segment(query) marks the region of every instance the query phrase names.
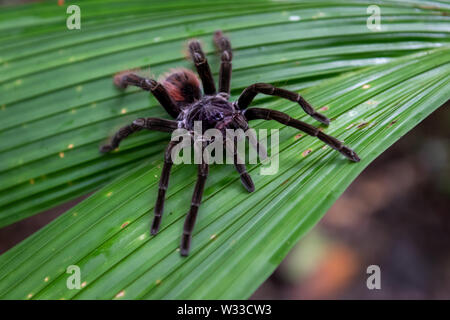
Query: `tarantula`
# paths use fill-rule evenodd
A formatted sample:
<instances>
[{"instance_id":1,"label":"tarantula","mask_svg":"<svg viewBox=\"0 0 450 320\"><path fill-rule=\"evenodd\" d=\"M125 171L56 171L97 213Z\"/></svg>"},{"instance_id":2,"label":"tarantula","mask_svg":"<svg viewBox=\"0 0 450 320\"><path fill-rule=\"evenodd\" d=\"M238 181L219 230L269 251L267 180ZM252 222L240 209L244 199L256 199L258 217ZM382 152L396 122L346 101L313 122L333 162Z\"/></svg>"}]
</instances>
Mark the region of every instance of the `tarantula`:
<instances>
[{"instance_id":1,"label":"tarantula","mask_svg":"<svg viewBox=\"0 0 450 320\"><path fill-rule=\"evenodd\" d=\"M195 121L201 121L203 130L214 128L224 131L226 129L248 129L248 121L257 119L274 120L288 126L293 127L319 139L351 160L356 162L361 161L356 153L337 139L306 123L293 118L286 114L276 110L257 108L247 108L258 93L280 97L298 103L303 110L313 118L324 124L328 125L330 121L327 117L315 111L313 107L299 94L264 83L255 83L246 88L235 102L229 102L232 65L232 49L229 39L220 31L216 31L214 35L214 42L220 54L219 90L217 91L207 59L198 40L191 40L188 45L190 57L194 63L203 87L203 95L200 86L200 81L192 71L185 69L173 69L161 83L151 79L142 77L131 71L120 72L114 76L114 83L118 88L123 89L130 85L135 86L152 93L161 105L174 120L169 120L157 118L139 118L131 124L121 128L114 136L109 144L103 145L99 151L103 153L108 152L118 147L121 140L133 133L144 129L168 132L181 128L192 131ZM185 220L180 249L181 256L188 255L194 226L208 173L208 164L202 161L198 166L198 177L193 195L190 209ZM169 181L169 176L172 165L171 151L177 145L178 141L171 141L166 149L156 204L154 210L154 217L151 229L151 234L156 235L159 229L162 217L165 195ZM255 188L251 178L247 172L245 164L237 162L237 153L234 149L234 165L238 172L244 186L249 192L253 192ZM202 152L207 144L202 142Z\"/></svg>"}]
</instances>

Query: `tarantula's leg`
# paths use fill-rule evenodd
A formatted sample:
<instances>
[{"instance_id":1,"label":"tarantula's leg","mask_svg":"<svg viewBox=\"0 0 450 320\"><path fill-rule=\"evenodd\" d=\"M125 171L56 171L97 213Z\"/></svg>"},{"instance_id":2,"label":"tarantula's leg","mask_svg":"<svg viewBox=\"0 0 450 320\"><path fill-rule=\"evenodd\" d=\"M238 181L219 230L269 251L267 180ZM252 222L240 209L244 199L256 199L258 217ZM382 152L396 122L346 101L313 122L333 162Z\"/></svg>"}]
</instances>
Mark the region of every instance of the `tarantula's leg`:
<instances>
[{"instance_id":1,"label":"tarantula's leg","mask_svg":"<svg viewBox=\"0 0 450 320\"><path fill-rule=\"evenodd\" d=\"M337 139L324 133L317 128L306 123L293 118L286 114L276 110L257 108L250 108L244 111L245 116L248 120L261 119L270 120L274 120L286 125L293 127L302 131L309 135L314 136L321 140L334 149L338 151L349 159L356 162L360 162L360 159L356 153Z\"/></svg>"},{"instance_id":2,"label":"tarantula's leg","mask_svg":"<svg viewBox=\"0 0 450 320\"><path fill-rule=\"evenodd\" d=\"M157 118L140 118L135 120L132 124L125 126L118 130L114 136L109 144L106 144L100 147L100 152L103 153L109 152L118 147L121 141L122 140L127 137L131 134L140 130L145 129L166 132L171 132L178 128L178 122L176 121Z\"/></svg>"},{"instance_id":3,"label":"tarantula's leg","mask_svg":"<svg viewBox=\"0 0 450 320\"><path fill-rule=\"evenodd\" d=\"M274 85L263 83L255 83L245 89L237 100L237 104L238 108L242 110L247 108L258 93L261 93L269 95L276 96L298 103L306 113L315 119L320 122L328 125L330 121L327 117L320 113L316 112L312 106L301 96L297 93L283 89L272 86Z\"/></svg>"},{"instance_id":4,"label":"tarantula's leg","mask_svg":"<svg viewBox=\"0 0 450 320\"><path fill-rule=\"evenodd\" d=\"M159 185L158 195L154 211L154 217L151 229L151 234L156 235L159 229L162 217L164 206L165 196L169 181L170 171L173 164L172 155L172 149L181 141L175 141L171 140L165 152L164 163L160 180Z\"/></svg>"},{"instance_id":5,"label":"tarantula's leg","mask_svg":"<svg viewBox=\"0 0 450 320\"><path fill-rule=\"evenodd\" d=\"M212 95L216 94L216 89L213 77L206 57L202 49L199 41L194 39L189 42L189 49L190 55L196 67L198 73L201 79L203 86L203 90L205 95Z\"/></svg>"},{"instance_id":6,"label":"tarantula's leg","mask_svg":"<svg viewBox=\"0 0 450 320\"><path fill-rule=\"evenodd\" d=\"M267 151L265 147L261 144L259 142L254 131L250 128L249 128L247 120L241 113L237 113L234 117L233 120L233 124L237 127L235 128L240 128L245 131L247 137L249 141L252 146L257 152L261 160L263 160L267 159Z\"/></svg>"},{"instance_id":7,"label":"tarantula's leg","mask_svg":"<svg viewBox=\"0 0 450 320\"><path fill-rule=\"evenodd\" d=\"M223 35L222 31L219 30L214 33L214 41L216 46L219 50L221 57L221 62L219 74L219 92L226 93L229 97L230 93L230 87L232 68L232 51L231 44L228 38Z\"/></svg>"},{"instance_id":8,"label":"tarantula's leg","mask_svg":"<svg viewBox=\"0 0 450 320\"><path fill-rule=\"evenodd\" d=\"M241 181L244 186L248 192L253 192L255 191L255 187L250 175L247 172L245 164L239 164L236 159L234 162L235 163L235 167L239 174L241 179Z\"/></svg>"},{"instance_id":9,"label":"tarantula's leg","mask_svg":"<svg viewBox=\"0 0 450 320\"><path fill-rule=\"evenodd\" d=\"M207 162L202 158L202 163L198 165L198 176L195 188L192 199L190 210L187 215L185 220L182 237L181 241L180 252L182 256L187 256L189 252L193 229L194 227L198 211L202 198L205 185L209 170L209 166ZM205 147L205 143L204 142L201 149L202 155Z\"/></svg>"},{"instance_id":10,"label":"tarantula's leg","mask_svg":"<svg viewBox=\"0 0 450 320\"><path fill-rule=\"evenodd\" d=\"M264 145L260 144L254 132L250 130L249 132L248 130L249 136L249 138L248 139L253 148L256 150L258 155L262 161L266 160L267 158L267 151Z\"/></svg>"},{"instance_id":11,"label":"tarantula's leg","mask_svg":"<svg viewBox=\"0 0 450 320\"><path fill-rule=\"evenodd\" d=\"M131 85L136 86L144 90L151 92L163 107L173 118L177 118L180 112L180 108L172 99L163 85L155 80L141 77L134 73L127 71L118 73L114 78L115 85L121 89L125 89L127 86Z\"/></svg>"},{"instance_id":12,"label":"tarantula's leg","mask_svg":"<svg viewBox=\"0 0 450 320\"><path fill-rule=\"evenodd\" d=\"M255 189L255 187L251 177L247 171L245 165L239 156L237 148L237 139L235 136L234 143L231 142L230 139L226 139L225 143L225 147L228 151L229 152L233 154L233 161L234 165L240 176L241 182L248 192L253 192Z\"/></svg>"}]
</instances>

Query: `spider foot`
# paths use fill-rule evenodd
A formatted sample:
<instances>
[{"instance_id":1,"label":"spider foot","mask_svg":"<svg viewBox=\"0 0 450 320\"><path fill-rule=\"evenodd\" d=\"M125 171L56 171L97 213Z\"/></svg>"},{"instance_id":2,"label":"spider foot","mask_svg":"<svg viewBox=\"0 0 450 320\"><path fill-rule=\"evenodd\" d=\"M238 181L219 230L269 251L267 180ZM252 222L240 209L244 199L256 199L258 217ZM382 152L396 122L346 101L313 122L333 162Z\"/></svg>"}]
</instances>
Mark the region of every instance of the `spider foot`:
<instances>
[{"instance_id":1,"label":"spider foot","mask_svg":"<svg viewBox=\"0 0 450 320\"><path fill-rule=\"evenodd\" d=\"M158 233L161 220L161 217L155 217L152 224L151 231L151 235L156 235Z\"/></svg>"},{"instance_id":2,"label":"spider foot","mask_svg":"<svg viewBox=\"0 0 450 320\"><path fill-rule=\"evenodd\" d=\"M354 151L348 147L344 145L340 151L342 154L352 161L357 162L361 161L360 160L359 156L357 155L355 151Z\"/></svg>"},{"instance_id":3,"label":"spider foot","mask_svg":"<svg viewBox=\"0 0 450 320\"><path fill-rule=\"evenodd\" d=\"M180 254L183 256L188 256L190 248L191 236L186 234L183 234L180 248Z\"/></svg>"},{"instance_id":4,"label":"spider foot","mask_svg":"<svg viewBox=\"0 0 450 320\"><path fill-rule=\"evenodd\" d=\"M99 149L100 153L107 153L115 149L114 147L108 144L106 144L102 146Z\"/></svg>"},{"instance_id":5,"label":"spider foot","mask_svg":"<svg viewBox=\"0 0 450 320\"><path fill-rule=\"evenodd\" d=\"M248 174L243 174L239 177L241 177L241 181L244 186L248 192L253 192L255 191L255 187L253 182L251 178Z\"/></svg>"},{"instance_id":6,"label":"spider foot","mask_svg":"<svg viewBox=\"0 0 450 320\"><path fill-rule=\"evenodd\" d=\"M114 85L119 89L122 90L126 89L128 85L126 81L125 82L126 78L131 72L130 70L125 70L115 74L113 80Z\"/></svg>"},{"instance_id":7,"label":"spider foot","mask_svg":"<svg viewBox=\"0 0 450 320\"><path fill-rule=\"evenodd\" d=\"M311 117L320 122L326 125L329 125L330 123L330 119L324 115L316 112L317 113L312 114Z\"/></svg>"}]
</instances>

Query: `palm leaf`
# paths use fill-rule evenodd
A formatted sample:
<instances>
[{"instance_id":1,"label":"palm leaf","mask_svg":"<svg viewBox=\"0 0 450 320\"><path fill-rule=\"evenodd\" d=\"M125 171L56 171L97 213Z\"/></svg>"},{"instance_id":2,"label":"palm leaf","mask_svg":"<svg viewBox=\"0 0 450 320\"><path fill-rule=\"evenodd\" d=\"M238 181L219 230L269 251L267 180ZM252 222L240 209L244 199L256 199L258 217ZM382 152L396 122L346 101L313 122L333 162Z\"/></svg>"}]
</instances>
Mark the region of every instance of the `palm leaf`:
<instances>
[{"instance_id":1,"label":"palm leaf","mask_svg":"<svg viewBox=\"0 0 450 320\"><path fill-rule=\"evenodd\" d=\"M301 236L314 225L357 175L382 152L448 99L449 85L448 6L435 2L422 6L413 1L381 2L382 32L371 32L366 26L368 2L267 2L223 2L219 12L215 2L194 3L190 2L130 2L124 7L113 1L108 4L109 15L102 12L103 2L80 2L88 13L80 31L69 37L59 23L65 11L49 4L9 8L1 12L2 21L18 21L14 24L0 23L0 43L7 46L0 56L2 60L0 83L1 104L0 160L0 225L6 225L104 185L102 189L0 257L0 298L103 298L246 298L271 273ZM215 165L209 177L190 256L182 259L177 251L182 224L196 177L194 166L181 165L174 168L161 233L149 238L149 227L161 165L162 151L169 137L165 134L143 133L126 140L118 153L100 157L96 148L118 126L142 115L165 116L155 100L144 93L129 89L126 94L117 93L111 85L111 75L121 69L152 66L152 73L159 74L171 67L185 64L180 47L187 38L195 36L203 40L213 66L217 70L210 37L216 28L222 28L231 36L235 50L232 94L236 97L245 85L261 80L298 91L335 121L324 131L345 140L364 159L358 164L350 163L315 139L299 135L296 131L271 122L253 122L255 128L280 129L280 171L274 176L259 175L259 164L249 168L258 190L249 196L242 188L232 167ZM280 110L310 122L297 106L289 102L261 97L255 104ZM82 272L83 290L67 290L65 269L72 264L80 265Z\"/></svg>"}]
</instances>

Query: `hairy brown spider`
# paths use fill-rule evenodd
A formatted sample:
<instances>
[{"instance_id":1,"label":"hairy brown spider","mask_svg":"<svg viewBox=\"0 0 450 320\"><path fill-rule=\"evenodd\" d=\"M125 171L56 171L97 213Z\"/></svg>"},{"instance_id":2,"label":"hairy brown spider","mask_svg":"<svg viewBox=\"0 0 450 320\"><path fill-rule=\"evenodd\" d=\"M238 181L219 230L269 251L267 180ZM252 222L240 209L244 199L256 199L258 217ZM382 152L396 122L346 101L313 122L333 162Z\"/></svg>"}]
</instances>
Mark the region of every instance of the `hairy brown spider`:
<instances>
[{"instance_id":1,"label":"hairy brown spider","mask_svg":"<svg viewBox=\"0 0 450 320\"><path fill-rule=\"evenodd\" d=\"M174 69L161 84L155 80L141 77L130 71L121 72L115 76L114 81L119 88L124 89L129 85L137 86L152 93L162 106L175 120L169 120L157 118L139 118L131 124L121 128L114 136L109 144L103 145L99 151L103 153L108 152L118 147L121 140L133 133L144 129L168 132L181 128L191 131L193 130L194 121L201 121L203 130L214 128L224 131L228 129L248 129L248 121L256 119L275 120L285 125L293 127L319 139L351 160L356 162L361 161L356 153L337 139L324 133L317 128L279 111L260 108L247 108L258 93L281 97L297 103L309 115L324 124L329 124L329 118L315 111L308 102L297 93L278 88L266 83L255 83L245 89L239 97L237 101L229 102L232 62L232 51L229 39L223 35L221 31L216 31L214 35L214 42L220 53L221 60L219 76L219 92L217 92L208 62L199 42L195 40L189 41L189 54L194 63L202 83L203 96L200 87L200 83L197 77L192 71L185 69ZM188 255L194 226L208 173L208 164L203 161L198 165L198 177L193 195L190 209L185 220L181 242L180 253L184 256ZM168 186L170 170L173 164L171 157L171 151L180 142L172 140L166 149L162 174L160 179L158 195L154 211L154 218L151 229L151 234L156 235L159 229L162 217L166 190ZM244 165L237 160L237 153L235 149L234 154L234 164L239 174L244 187L250 192L254 192L254 184ZM203 152L206 145L205 141L201 147Z\"/></svg>"}]
</instances>

